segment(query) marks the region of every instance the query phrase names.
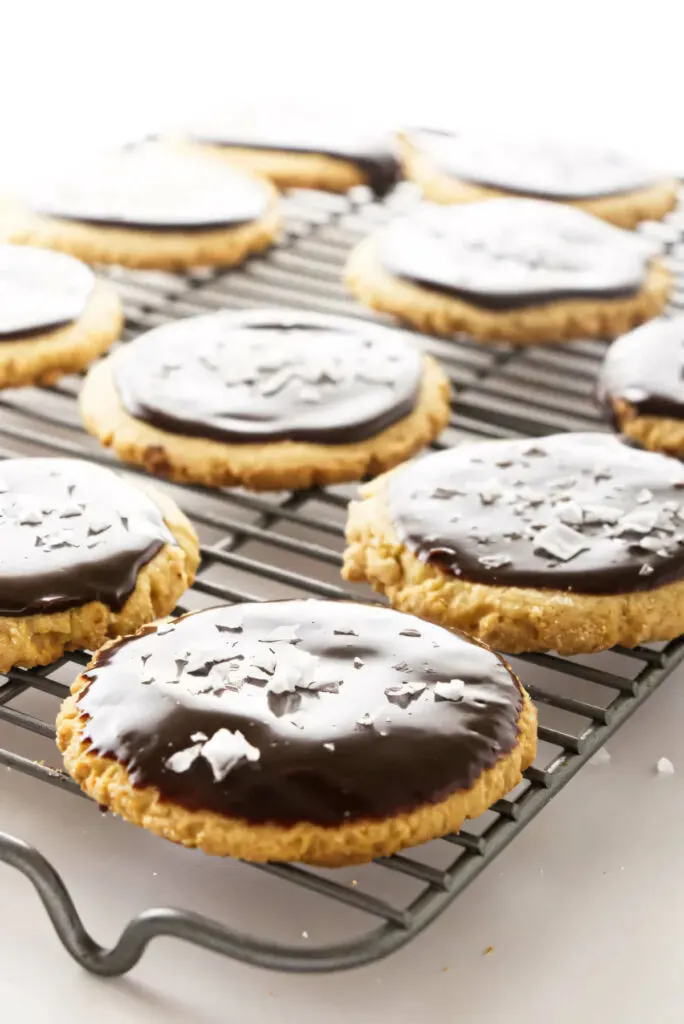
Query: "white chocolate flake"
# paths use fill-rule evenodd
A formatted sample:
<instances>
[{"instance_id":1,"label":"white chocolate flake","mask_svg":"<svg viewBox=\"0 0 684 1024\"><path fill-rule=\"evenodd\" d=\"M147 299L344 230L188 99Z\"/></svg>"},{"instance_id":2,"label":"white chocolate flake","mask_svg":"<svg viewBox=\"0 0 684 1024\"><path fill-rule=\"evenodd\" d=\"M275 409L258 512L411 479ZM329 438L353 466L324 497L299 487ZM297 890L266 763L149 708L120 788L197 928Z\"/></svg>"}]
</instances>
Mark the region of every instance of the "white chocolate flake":
<instances>
[{"instance_id":1,"label":"white chocolate flake","mask_svg":"<svg viewBox=\"0 0 684 1024\"><path fill-rule=\"evenodd\" d=\"M558 522L549 525L539 532L536 537L535 551L541 551L562 562L569 561L583 551L589 549L585 538L578 532L562 523Z\"/></svg>"},{"instance_id":2,"label":"white chocolate flake","mask_svg":"<svg viewBox=\"0 0 684 1024\"><path fill-rule=\"evenodd\" d=\"M448 701L458 702L463 698L465 691L465 682L460 679L453 679L448 682L439 682L435 685L434 690L436 696Z\"/></svg>"},{"instance_id":3,"label":"white chocolate flake","mask_svg":"<svg viewBox=\"0 0 684 1024\"><path fill-rule=\"evenodd\" d=\"M239 730L232 732L225 728L220 728L207 742L202 745L201 756L210 764L215 782L221 782L232 769L243 760L254 762L258 761L261 755L259 749L249 743L245 737Z\"/></svg>"},{"instance_id":4,"label":"white chocolate flake","mask_svg":"<svg viewBox=\"0 0 684 1024\"><path fill-rule=\"evenodd\" d=\"M196 742L192 746L178 751L173 754L166 760L165 765L167 768L175 773L183 773L189 769L199 756L202 746L202 742Z\"/></svg>"}]
</instances>

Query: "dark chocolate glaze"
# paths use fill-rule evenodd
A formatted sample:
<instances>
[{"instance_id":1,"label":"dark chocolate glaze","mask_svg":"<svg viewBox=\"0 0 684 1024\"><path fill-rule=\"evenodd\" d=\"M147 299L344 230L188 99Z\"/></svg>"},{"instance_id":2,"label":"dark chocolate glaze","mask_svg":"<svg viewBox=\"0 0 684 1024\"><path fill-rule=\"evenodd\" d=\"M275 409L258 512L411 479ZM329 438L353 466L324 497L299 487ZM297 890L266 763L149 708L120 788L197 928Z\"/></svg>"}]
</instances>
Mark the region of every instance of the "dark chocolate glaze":
<instances>
[{"instance_id":1,"label":"dark chocolate glaze","mask_svg":"<svg viewBox=\"0 0 684 1024\"><path fill-rule=\"evenodd\" d=\"M560 201L592 199L623 194L647 188L664 180L666 176L641 165L624 154L607 149L515 138L478 137L464 133L453 133L432 129L417 129L406 133L409 142L433 160L440 170L457 179L523 196Z\"/></svg>"},{"instance_id":2,"label":"dark chocolate glaze","mask_svg":"<svg viewBox=\"0 0 684 1024\"><path fill-rule=\"evenodd\" d=\"M390 516L400 540L423 561L434 563L455 576L476 583L570 591L589 594L619 594L653 589L684 577L684 467L672 459L628 446L609 434L560 434L536 440L495 441L466 445L429 456L394 473L387 481L387 499Z\"/></svg>"},{"instance_id":3,"label":"dark chocolate glaze","mask_svg":"<svg viewBox=\"0 0 684 1024\"><path fill-rule=\"evenodd\" d=\"M599 400L611 422L615 422L613 404L615 399L623 399L640 415L684 420L684 315L676 318L655 320L621 337L608 349L599 378L598 389Z\"/></svg>"},{"instance_id":4,"label":"dark chocolate glaze","mask_svg":"<svg viewBox=\"0 0 684 1024\"><path fill-rule=\"evenodd\" d=\"M232 443L290 440L329 444L357 442L375 435L413 411L420 385L422 368L421 355L392 330L359 321L294 311L269 309L237 313L225 312L183 320L154 329L119 351L115 359L115 381L123 406L133 416L168 432Z\"/></svg>"},{"instance_id":5,"label":"dark chocolate glaze","mask_svg":"<svg viewBox=\"0 0 684 1024\"><path fill-rule=\"evenodd\" d=\"M657 244L639 235L618 229L578 209L530 199L503 198L446 207L424 202L409 214L392 222L380 235L378 254L381 265L391 274L486 309L507 310L578 298L616 298L634 295L643 285L650 259L656 254Z\"/></svg>"},{"instance_id":6,"label":"dark chocolate glaze","mask_svg":"<svg viewBox=\"0 0 684 1024\"><path fill-rule=\"evenodd\" d=\"M468 787L516 745L522 697L518 683L503 662L490 651L444 629L385 608L333 602L296 600L221 607L199 612L122 641L98 656L77 704L83 716L83 736L95 752L124 764L135 786L155 785L164 799L194 810L207 810L257 823L337 825L350 820L379 819L441 800ZM202 751L205 741L226 741L214 769ZM219 730L241 734L253 750L249 761L229 734L214 739ZM440 684L458 679L448 700L439 695Z\"/></svg>"},{"instance_id":7,"label":"dark chocolate glaze","mask_svg":"<svg viewBox=\"0 0 684 1024\"><path fill-rule=\"evenodd\" d=\"M318 124L294 122L279 117L277 121L260 122L251 128L217 124L200 126L188 133L196 141L222 147L306 154L318 154L354 164L361 170L371 190L379 197L385 196L400 179L400 169L390 135L368 134L354 128L347 129L338 122L327 121Z\"/></svg>"},{"instance_id":8,"label":"dark chocolate glaze","mask_svg":"<svg viewBox=\"0 0 684 1024\"><path fill-rule=\"evenodd\" d=\"M4 460L0 465L0 615L7 616L57 612L98 600L117 611L135 588L138 572L166 543L175 543L156 504L144 493L107 469L75 459L26 458Z\"/></svg>"},{"instance_id":9,"label":"dark chocolate glaze","mask_svg":"<svg viewBox=\"0 0 684 1024\"><path fill-rule=\"evenodd\" d=\"M200 231L239 226L256 220L265 214L270 202L270 192L260 181L218 161L153 142L145 142L124 149L105 160L84 164L75 170L71 177L50 182L40 192L29 197L29 205L40 214L104 227L135 228L151 231Z\"/></svg>"},{"instance_id":10,"label":"dark chocolate glaze","mask_svg":"<svg viewBox=\"0 0 684 1024\"><path fill-rule=\"evenodd\" d=\"M75 321L82 315L92 292L95 280L93 274L85 264L65 254L25 246L1 245L0 250L0 341L12 341L42 334Z\"/></svg>"}]
</instances>

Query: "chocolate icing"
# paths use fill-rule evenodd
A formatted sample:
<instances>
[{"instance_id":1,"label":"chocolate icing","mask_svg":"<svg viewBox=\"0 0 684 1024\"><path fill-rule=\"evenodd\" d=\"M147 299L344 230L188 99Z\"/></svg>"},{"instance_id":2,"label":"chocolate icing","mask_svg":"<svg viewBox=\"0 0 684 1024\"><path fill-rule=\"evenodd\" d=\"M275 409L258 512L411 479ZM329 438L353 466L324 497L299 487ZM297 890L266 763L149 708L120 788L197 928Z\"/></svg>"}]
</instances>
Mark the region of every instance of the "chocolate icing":
<instances>
[{"instance_id":1,"label":"chocolate icing","mask_svg":"<svg viewBox=\"0 0 684 1024\"><path fill-rule=\"evenodd\" d=\"M329 826L364 818L379 819L441 800L459 790L471 787L480 775L516 746L521 699L519 685L502 661L490 651L444 629L388 609L331 602L296 600L216 608L192 614L119 643L98 656L77 704L84 718L82 735L93 751L124 764L135 786L155 785L164 799L193 810L207 810L257 823L272 822L287 825L303 821Z\"/></svg>"},{"instance_id":2,"label":"chocolate icing","mask_svg":"<svg viewBox=\"0 0 684 1024\"><path fill-rule=\"evenodd\" d=\"M375 435L413 411L421 379L421 355L393 331L360 321L285 310L258 310L245 313L223 312L167 324L142 336L116 354L114 376L122 404L131 415L169 432L233 443L288 440L330 444L356 442Z\"/></svg>"},{"instance_id":3,"label":"chocolate icing","mask_svg":"<svg viewBox=\"0 0 684 1024\"><path fill-rule=\"evenodd\" d=\"M555 142L515 138L479 137L465 133L452 133L431 129L418 129L407 133L408 142L431 158L442 171L460 180L528 197L570 201L618 195L649 187L663 180L664 176L613 150Z\"/></svg>"},{"instance_id":4,"label":"chocolate icing","mask_svg":"<svg viewBox=\"0 0 684 1024\"><path fill-rule=\"evenodd\" d=\"M46 332L73 322L82 315L94 287L95 277L86 265L67 255L43 249L3 244L0 248L0 341L11 341Z\"/></svg>"},{"instance_id":5,"label":"chocolate icing","mask_svg":"<svg viewBox=\"0 0 684 1024\"><path fill-rule=\"evenodd\" d=\"M26 458L4 460L0 465L0 615L10 616L57 612L97 600L118 611L135 587L138 571L167 543L175 543L156 504L146 495L107 469L73 459Z\"/></svg>"},{"instance_id":6,"label":"chocolate icing","mask_svg":"<svg viewBox=\"0 0 684 1024\"><path fill-rule=\"evenodd\" d=\"M676 318L655 320L621 337L608 349L599 378L598 396L610 420L614 420L613 399L623 399L640 415L663 417L684 421L684 315Z\"/></svg>"},{"instance_id":7,"label":"chocolate icing","mask_svg":"<svg viewBox=\"0 0 684 1024\"><path fill-rule=\"evenodd\" d=\"M684 578L684 466L664 456L631 448L613 436L601 434L562 434L535 440L497 441L466 445L429 456L394 473L386 482L389 513L399 539L423 561L437 564L445 571L470 582L569 591L590 594L617 594L647 590Z\"/></svg>"},{"instance_id":8,"label":"chocolate icing","mask_svg":"<svg viewBox=\"0 0 684 1024\"><path fill-rule=\"evenodd\" d=\"M29 196L29 205L39 214L106 227L140 228L148 231L191 231L240 226L258 219L266 212L270 202L269 191L260 181L220 162L151 142L146 142L122 150L106 159L81 165L68 177L47 183L40 193Z\"/></svg>"},{"instance_id":9,"label":"chocolate icing","mask_svg":"<svg viewBox=\"0 0 684 1024\"><path fill-rule=\"evenodd\" d=\"M400 179L400 170L390 135L366 133L352 126L346 127L336 120L330 120L317 124L279 117L277 120L261 120L249 126L222 124L208 124L199 126L189 132L190 137L200 142L225 147L307 154L318 154L355 164L363 173L369 186L378 197L386 195Z\"/></svg>"},{"instance_id":10,"label":"chocolate icing","mask_svg":"<svg viewBox=\"0 0 684 1024\"><path fill-rule=\"evenodd\" d=\"M529 199L504 198L451 206L422 203L411 213L392 222L380 235L378 254L381 265L394 275L483 308L505 310L577 298L614 298L633 295L642 287L650 258L657 253L657 244L641 236L616 228L576 208Z\"/></svg>"}]
</instances>

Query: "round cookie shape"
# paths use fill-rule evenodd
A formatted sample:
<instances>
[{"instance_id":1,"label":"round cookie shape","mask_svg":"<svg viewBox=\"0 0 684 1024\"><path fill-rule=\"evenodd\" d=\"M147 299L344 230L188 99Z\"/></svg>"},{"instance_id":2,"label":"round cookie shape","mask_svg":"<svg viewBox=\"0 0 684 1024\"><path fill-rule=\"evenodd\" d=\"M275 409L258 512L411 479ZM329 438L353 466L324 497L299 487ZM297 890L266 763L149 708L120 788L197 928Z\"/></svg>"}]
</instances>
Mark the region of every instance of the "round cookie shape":
<instances>
[{"instance_id":1,"label":"round cookie shape","mask_svg":"<svg viewBox=\"0 0 684 1024\"><path fill-rule=\"evenodd\" d=\"M12 245L0 245L0 343L50 331L78 320L84 312L93 292L95 281L92 271L84 264L69 256L43 249Z\"/></svg>"},{"instance_id":2,"label":"round cookie shape","mask_svg":"<svg viewBox=\"0 0 684 1024\"><path fill-rule=\"evenodd\" d=\"M337 163L351 164L358 171L359 181L367 184L378 198L385 196L399 180L399 166L389 134L385 138L381 133L367 132L353 125L330 119L314 122L300 118L269 116L243 125L214 121L197 126L188 133L190 140L220 148L228 155L232 153L242 158L246 163L265 154L271 157L270 165L255 165L282 186L305 184L307 172L306 165L301 165L309 158L319 156L328 158ZM277 162L278 156L302 158L298 169L288 161L279 169ZM326 167L317 172L322 185L333 186L336 181L333 172L326 183ZM317 181L312 179L311 186L316 187Z\"/></svg>"},{"instance_id":3,"label":"round cookie shape","mask_svg":"<svg viewBox=\"0 0 684 1024\"><path fill-rule=\"evenodd\" d=\"M632 414L684 421L684 315L651 322L617 339L607 351L599 378L598 392L600 400L612 420L615 420L616 404L626 404Z\"/></svg>"},{"instance_id":4,"label":"round cookie shape","mask_svg":"<svg viewBox=\"0 0 684 1024\"><path fill-rule=\"evenodd\" d=\"M56 613L98 600L114 611L120 610L134 589L139 572L166 544L177 545L159 506L144 493L110 471L82 461L69 459L30 458L5 460L0 467L0 548L3 554L0 575L0 616L21 616Z\"/></svg>"},{"instance_id":5,"label":"round cookie shape","mask_svg":"<svg viewBox=\"0 0 684 1024\"><path fill-rule=\"evenodd\" d=\"M431 456L390 477L387 484L387 508L398 537L419 559L465 581L500 586L600 595L614 595L650 590L684 578L684 467L660 455L637 450L606 434L562 434L536 440L497 441L459 447Z\"/></svg>"},{"instance_id":6,"label":"round cookie shape","mask_svg":"<svg viewBox=\"0 0 684 1024\"><path fill-rule=\"evenodd\" d=\"M519 744L523 694L517 679L497 655L470 640L388 609L330 602L297 600L221 607L195 613L114 644L99 654L86 674L74 710L80 717L80 739L90 753L122 764L133 787L154 787L161 802L191 811L211 812L252 825L293 826L304 823L330 828L389 818L440 802L459 791L471 789L484 772L496 767Z\"/></svg>"},{"instance_id":7,"label":"round cookie shape","mask_svg":"<svg viewBox=\"0 0 684 1024\"><path fill-rule=\"evenodd\" d=\"M405 132L405 138L410 145L433 160L439 169L457 179L520 196L561 201L589 199L619 195L643 189L663 181L664 176L621 153L610 149L527 139L455 133L433 129L418 129Z\"/></svg>"},{"instance_id":8,"label":"round cookie shape","mask_svg":"<svg viewBox=\"0 0 684 1024\"><path fill-rule=\"evenodd\" d=\"M382 268L394 276L486 310L508 311L583 298L602 300L635 296L645 283L649 262L658 250L652 240L617 229L577 209L531 199L502 198L446 208L425 202L407 215L394 221L380 234L377 253Z\"/></svg>"},{"instance_id":9,"label":"round cookie shape","mask_svg":"<svg viewBox=\"0 0 684 1024\"><path fill-rule=\"evenodd\" d=\"M302 489L374 476L413 455L438 435L450 418L450 382L434 359L415 350L399 333L377 324L284 309L254 310L193 318L154 330L91 369L78 399L85 428L121 458L170 479L212 486L240 485L254 490Z\"/></svg>"},{"instance_id":10,"label":"round cookie shape","mask_svg":"<svg viewBox=\"0 0 684 1024\"><path fill-rule=\"evenodd\" d=\"M66 177L46 183L41 190L27 197L27 204L39 215L106 228L114 227L140 229L151 232L200 232L222 228L238 228L258 220L266 214L272 198L267 186L255 178L200 155L184 152L152 142L127 147L99 161L86 162Z\"/></svg>"},{"instance_id":11,"label":"round cookie shape","mask_svg":"<svg viewBox=\"0 0 684 1024\"><path fill-rule=\"evenodd\" d=\"M264 310L245 313L218 313L164 325L138 338L117 356L114 378L123 406L134 417L169 432L233 443L275 442L285 440L330 444L358 442L374 435L410 414L416 405L422 376L422 357L396 333L375 325L313 314Z\"/></svg>"}]
</instances>

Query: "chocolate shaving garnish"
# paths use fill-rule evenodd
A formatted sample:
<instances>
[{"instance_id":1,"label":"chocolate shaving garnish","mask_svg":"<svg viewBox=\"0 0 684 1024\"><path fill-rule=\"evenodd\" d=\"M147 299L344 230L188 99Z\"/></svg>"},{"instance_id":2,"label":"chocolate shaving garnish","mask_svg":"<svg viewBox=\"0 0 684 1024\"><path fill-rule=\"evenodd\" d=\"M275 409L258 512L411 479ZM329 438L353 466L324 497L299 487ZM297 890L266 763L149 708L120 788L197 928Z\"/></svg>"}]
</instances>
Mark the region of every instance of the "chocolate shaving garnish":
<instances>
[{"instance_id":1,"label":"chocolate shaving garnish","mask_svg":"<svg viewBox=\"0 0 684 1024\"><path fill-rule=\"evenodd\" d=\"M583 509L584 520L585 524L614 524L621 518L622 514L620 509L602 505L586 504Z\"/></svg>"},{"instance_id":2,"label":"chocolate shaving garnish","mask_svg":"<svg viewBox=\"0 0 684 1024\"><path fill-rule=\"evenodd\" d=\"M638 508L622 517L614 532L618 535L629 533L646 534L650 532L655 528L659 515L659 511Z\"/></svg>"},{"instance_id":3,"label":"chocolate shaving garnish","mask_svg":"<svg viewBox=\"0 0 684 1024\"><path fill-rule=\"evenodd\" d=\"M92 519L88 524L88 533L91 535L98 535L110 529L112 524L102 519Z\"/></svg>"},{"instance_id":4,"label":"chocolate shaving garnish","mask_svg":"<svg viewBox=\"0 0 684 1024\"><path fill-rule=\"evenodd\" d=\"M485 568L492 569L497 569L510 564L512 560L509 556L501 554L493 554L489 555L480 556L478 560Z\"/></svg>"},{"instance_id":5,"label":"chocolate shaving garnish","mask_svg":"<svg viewBox=\"0 0 684 1024\"><path fill-rule=\"evenodd\" d=\"M586 550L588 546L584 537L579 533L566 525L559 522L547 526L537 535L535 550L543 552L562 562L566 562L577 556L581 551Z\"/></svg>"},{"instance_id":6,"label":"chocolate shaving garnish","mask_svg":"<svg viewBox=\"0 0 684 1024\"><path fill-rule=\"evenodd\" d=\"M72 505L68 505L62 508L59 512L59 518L73 518L81 516L84 511L84 507L74 504Z\"/></svg>"},{"instance_id":7,"label":"chocolate shaving garnish","mask_svg":"<svg viewBox=\"0 0 684 1024\"><path fill-rule=\"evenodd\" d=\"M399 685L386 688L384 692L389 702L403 708L408 707L410 703L426 690L428 684L418 681L410 681Z\"/></svg>"},{"instance_id":8,"label":"chocolate shaving garnish","mask_svg":"<svg viewBox=\"0 0 684 1024\"><path fill-rule=\"evenodd\" d=\"M36 511L27 510L19 515L19 521L21 525L39 525L43 520L42 515Z\"/></svg>"},{"instance_id":9,"label":"chocolate shaving garnish","mask_svg":"<svg viewBox=\"0 0 684 1024\"><path fill-rule=\"evenodd\" d=\"M436 683L434 689L435 699L457 702L461 701L465 695L465 684L463 680L457 679L453 679L447 682L440 682Z\"/></svg>"},{"instance_id":10,"label":"chocolate shaving garnish","mask_svg":"<svg viewBox=\"0 0 684 1024\"><path fill-rule=\"evenodd\" d=\"M576 502L569 500L564 502L557 512L558 519L566 525L571 527L583 525L584 517L584 513L582 507Z\"/></svg>"},{"instance_id":11,"label":"chocolate shaving garnish","mask_svg":"<svg viewBox=\"0 0 684 1024\"><path fill-rule=\"evenodd\" d=\"M492 480L478 486L478 491L481 503L485 505L493 504L496 501L503 495L503 491L498 481Z\"/></svg>"},{"instance_id":12,"label":"chocolate shaving garnish","mask_svg":"<svg viewBox=\"0 0 684 1024\"><path fill-rule=\"evenodd\" d=\"M448 500L456 496L463 495L464 492L457 489L449 489L439 486L432 492L431 497L438 500Z\"/></svg>"},{"instance_id":13,"label":"chocolate shaving garnish","mask_svg":"<svg viewBox=\"0 0 684 1024\"><path fill-rule=\"evenodd\" d=\"M418 630L409 628L400 631L399 635L402 636L414 638L420 638L421 634Z\"/></svg>"}]
</instances>

